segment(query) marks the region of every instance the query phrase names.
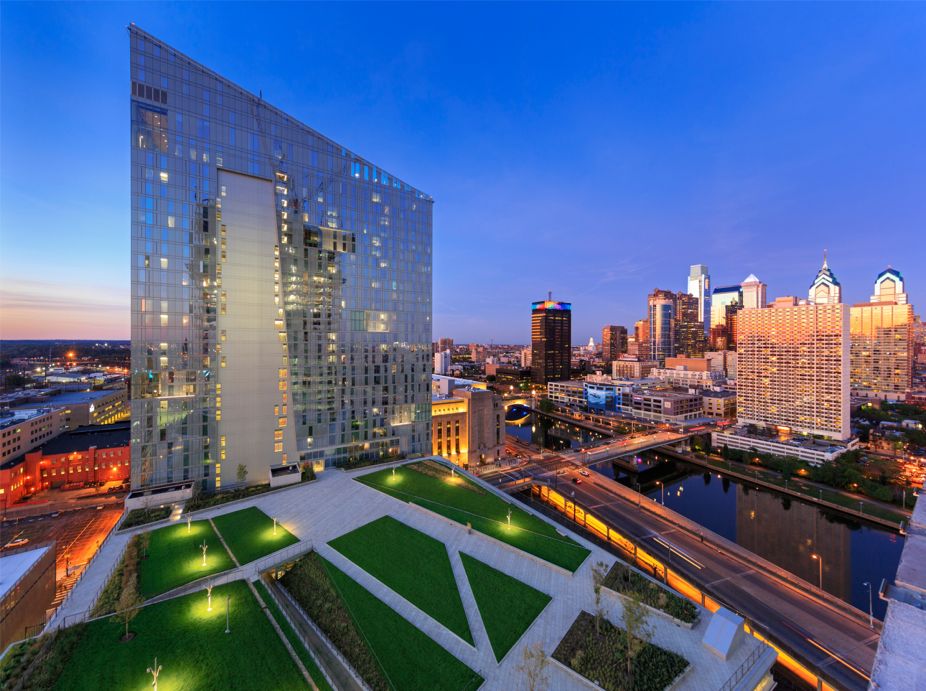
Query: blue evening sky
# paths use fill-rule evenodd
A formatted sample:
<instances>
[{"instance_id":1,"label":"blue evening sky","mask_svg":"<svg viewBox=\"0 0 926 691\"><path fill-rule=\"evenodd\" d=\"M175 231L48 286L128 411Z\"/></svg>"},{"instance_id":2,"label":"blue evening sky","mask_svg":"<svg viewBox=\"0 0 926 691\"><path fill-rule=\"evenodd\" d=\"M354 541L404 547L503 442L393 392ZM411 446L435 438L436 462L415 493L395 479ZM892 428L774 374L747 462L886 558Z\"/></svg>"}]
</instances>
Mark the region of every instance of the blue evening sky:
<instances>
[{"instance_id":1,"label":"blue evening sky","mask_svg":"<svg viewBox=\"0 0 926 691\"><path fill-rule=\"evenodd\" d=\"M584 342L606 323L631 324L644 314L646 293L655 287L682 290L690 263L708 263L716 286L740 281L752 271L769 284L769 296L806 293L826 247L848 302L866 301L876 274L890 263L904 273L914 305L926 305L926 12L924 4L409 4L35 4L3 2L0 8L0 144L0 267L3 338L47 337L128 338L129 252L129 97L127 24L131 21L336 140L434 196L434 335L465 341L528 342L530 304L552 290L555 298L573 301L573 342Z\"/></svg>"}]
</instances>

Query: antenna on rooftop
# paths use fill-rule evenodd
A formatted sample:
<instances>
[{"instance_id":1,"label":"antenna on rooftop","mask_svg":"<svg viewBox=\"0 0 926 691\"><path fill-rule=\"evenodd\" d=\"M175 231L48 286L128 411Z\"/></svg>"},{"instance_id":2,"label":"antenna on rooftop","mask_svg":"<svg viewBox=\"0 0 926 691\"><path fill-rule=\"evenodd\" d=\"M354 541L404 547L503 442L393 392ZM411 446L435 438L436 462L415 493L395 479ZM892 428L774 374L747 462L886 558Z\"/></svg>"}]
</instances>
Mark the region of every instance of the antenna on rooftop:
<instances>
[{"instance_id":1,"label":"antenna on rooftop","mask_svg":"<svg viewBox=\"0 0 926 691\"><path fill-rule=\"evenodd\" d=\"M548 291L548 301L552 301L552 291Z\"/></svg>"}]
</instances>

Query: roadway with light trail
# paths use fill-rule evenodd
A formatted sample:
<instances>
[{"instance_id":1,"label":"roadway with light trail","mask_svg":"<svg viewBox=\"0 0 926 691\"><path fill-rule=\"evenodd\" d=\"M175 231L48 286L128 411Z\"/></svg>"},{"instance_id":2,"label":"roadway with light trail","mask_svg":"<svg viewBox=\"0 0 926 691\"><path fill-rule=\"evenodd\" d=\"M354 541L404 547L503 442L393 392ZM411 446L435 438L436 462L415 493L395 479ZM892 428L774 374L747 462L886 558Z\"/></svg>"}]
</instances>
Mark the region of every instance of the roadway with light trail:
<instances>
[{"instance_id":1,"label":"roadway with light trail","mask_svg":"<svg viewBox=\"0 0 926 691\"><path fill-rule=\"evenodd\" d=\"M872 631L867 624L867 615L859 612L857 617L815 595L810 587L805 591L768 572L759 569L739 555L726 552L717 546L630 502L607 486L615 481L597 474L592 477L582 477L576 467L560 467L557 490L663 560L676 572L765 631L778 643L839 688L866 689L879 638L880 621ZM572 478L582 479L581 485L571 482ZM641 501L653 501L644 496Z\"/></svg>"}]
</instances>

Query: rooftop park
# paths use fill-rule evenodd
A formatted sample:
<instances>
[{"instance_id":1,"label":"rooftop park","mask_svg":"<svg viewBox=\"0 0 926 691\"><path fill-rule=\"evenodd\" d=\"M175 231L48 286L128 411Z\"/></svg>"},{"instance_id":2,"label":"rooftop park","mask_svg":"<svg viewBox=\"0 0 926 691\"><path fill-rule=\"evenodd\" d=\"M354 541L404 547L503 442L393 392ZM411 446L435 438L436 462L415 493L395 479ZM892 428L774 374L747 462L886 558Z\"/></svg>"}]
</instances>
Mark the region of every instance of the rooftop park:
<instances>
[{"instance_id":1,"label":"rooftop park","mask_svg":"<svg viewBox=\"0 0 926 691\"><path fill-rule=\"evenodd\" d=\"M496 569L460 551L460 556L481 617L489 638L496 660L500 662L539 615L550 601L551 597Z\"/></svg>"},{"instance_id":2,"label":"rooftop park","mask_svg":"<svg viewBox=\"0 0 926 691\"><path fill-rule=\"evenodd\" d=\"M152 670L158 670L157 686L161 691L228 688L305 689L306 682L248 587L242 580L213 589L210 609L206 594L201 592L134 609L127 622L120 614L58 631L21 644L10 679L4 678L3 688L14 688L22 681L22 688L61 689L94 691L98 689L138 689L152 686ZM226 634L226 597L228 604L228 630Z\"/></svg>"},{"instance_id":3,"label":"rooftop park","mask_svg":"<svg viewBox=\"0 0 926 691\"><path fill-rule=\"evenodd\" d=\"M230 550L240 564L245 564L295 543L300 540L275 520L256 507L248 508L214 517L212 520Z\"/></svg>"},{"instance_id":4,"label":"rooftop park","mask_svg":"<svg viewBox=\"0 0 926 691\"><path fill-rule=\"evenodd\" d=\"M357 481L406 502L413 503L503 542L573 572L581 565L590 552L570 538L559 533L555 527L505 500L441 463L433 461L421 461L393 468L385 469L358 477Z\"/></svg>"},{"instance_id":5,"label":"rooftop park","mask_svg":"<svg viewBox=\"0 0 926 691\"><path fill-rule=\"evenodd\" d=\"M443 543L387 515L329 542L332 547L471 645L474 644L446 548Z\"/></svg>"},{"instance_id":6,"label":"rooftop park","mask_svg":"<svg viewBox=\"0 0 926 691\"><path fill-rule=\"evenodd\" d=\"M313 551L301 559L280 580L309 616L323 631L374 691L386 691L398 689L420 689L456 691L470 691L478 688L484 680L438 644L353 580Z\"/></svg>"}]
</instances>

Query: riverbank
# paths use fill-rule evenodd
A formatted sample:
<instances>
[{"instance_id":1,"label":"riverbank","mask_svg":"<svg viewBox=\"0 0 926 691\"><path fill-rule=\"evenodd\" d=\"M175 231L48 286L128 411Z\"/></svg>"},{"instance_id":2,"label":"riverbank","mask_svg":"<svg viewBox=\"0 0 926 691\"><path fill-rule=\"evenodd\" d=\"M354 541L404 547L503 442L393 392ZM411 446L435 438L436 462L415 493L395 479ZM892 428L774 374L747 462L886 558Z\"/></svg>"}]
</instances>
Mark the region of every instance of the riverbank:
<instances>
[{"instance_id":1,"label":"riverbank","mask_svg":"<svg viewBox=\"0 0 926 691\"><path fill-rule=\"evenodd\" d=\"M750 467L744 464L704 455L681 452L669 447L660 448L659 453L748 482L833 510L895 530L902 530L902 526L909 520L910 512L896 507L891 507L872 499L846 493L836 489L822 486L797 477L783 478L780 473L766 469Z\"/></svg>"}]
</instances>

